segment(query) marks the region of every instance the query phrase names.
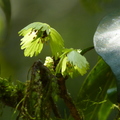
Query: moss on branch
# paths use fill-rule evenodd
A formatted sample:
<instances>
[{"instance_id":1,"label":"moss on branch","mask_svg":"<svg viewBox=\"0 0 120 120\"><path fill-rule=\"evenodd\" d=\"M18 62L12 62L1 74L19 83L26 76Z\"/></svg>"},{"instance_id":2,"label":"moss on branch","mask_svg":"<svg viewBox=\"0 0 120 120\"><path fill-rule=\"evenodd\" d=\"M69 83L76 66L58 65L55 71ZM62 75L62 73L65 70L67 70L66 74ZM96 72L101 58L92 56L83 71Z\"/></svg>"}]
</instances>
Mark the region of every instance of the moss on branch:
<instances>
[{"instance_id":1,"label":"moss on branch","mask_svg":"<svg viewBox=\"0 0 120 120\"><path fill-rule=\"evenodd\" d=\"M16 81L16 83L11 80L7 79L0 78L0 101L6 105L14 108L18 110L19 110L19 117L18 115L17 119L21 118L29 120L52 120L51 118L51 114L53 119L57 119L58 120L62 119L61 115L57 106L55 98L56 96L62 98L70 111L71 116L76 120L83 120L83 118L79 111L76 107L72 99L68 93L67 90L65 83L65 80L69 78L67 77L64 78L61 74L60 76L57 75L55 76L52 74L51 73L47 67L43 65L43 63L39 60L35 62L31 68L30 73L30 81L25 83L19 82L21 81ZM53 117L54 114L54 118Z\"/></svg>"},{"instance_id":2,"label":"moss on branch","mask_svg":"<svg viewBox=\"0 0 120 120\"><path fill-rule=\"evenodd\" d=\"M0 101L2 101L2 103L8 106L15 108L16 106L24 96L24 91L26 86L25 83L23 83L19 81L16 82L16 84L8 79L5 79L0 77Z\"/></svg>"}]
</instances>

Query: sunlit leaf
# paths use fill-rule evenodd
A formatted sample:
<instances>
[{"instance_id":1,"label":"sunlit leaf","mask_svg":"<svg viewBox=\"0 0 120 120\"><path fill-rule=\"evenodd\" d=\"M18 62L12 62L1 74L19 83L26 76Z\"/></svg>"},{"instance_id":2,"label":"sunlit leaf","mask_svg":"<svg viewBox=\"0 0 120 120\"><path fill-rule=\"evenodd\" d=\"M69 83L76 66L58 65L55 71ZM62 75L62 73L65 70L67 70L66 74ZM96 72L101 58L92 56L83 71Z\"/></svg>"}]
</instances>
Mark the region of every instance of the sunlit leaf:
<instances>
[{"instance_id":1,"label":"sunlit leaf","mask_svg":"<svg viewBox=\"0 0 120 120\"><path fill-rule=\"evenodd\" d=\"M68 49L64 49L63 52L59 58L60 58L59 63L57 65L56 69L56 73L60 73L64 76L65 76L67 75L71 77L76 76L82 74L80 75L84 75L87 71L89 67L89 63L87 61L85 57L80 54L80 50L78 51L79 50L75 50L72 48Z\"/></svg>"},{"instance_id":2,"label":"sunlit leaf","mask_svg":"<svg viewBox=\"0 0 120 120\"><path fill-rule=\"evenodd\" d=\"M76 51L74 50L75 51L71 51L71 52L67 54L68 60L71 64L72 63L75 67L75 69L77 69L81 75L84 75L87 71L89 67L89 64L84 56L83 56Z\"/></svg>"},{"instance_id":3,"label":"sunlit leaf","mask_svg":"<svg viewBox=\"0 0 120 120\"><path fill-rule=\"evenodd\" d=\"M61 56L62 51L64 47L64 42L61 36L55 29L51 28L50 31L51 31L50 36L50 45L53 57L54 55L55 57L56 59L60 54Z\"/></svg>"},{"instance_id":4,"label":"sunlit leaf","mask_svg":"<svg viewBox=\"0 0 120 120\"><path fill-rule=\"evenodd\" d=\"M26 56L30 56L31 57L35 55L35 56L39 54L41 51L43 47L42 39L36 37L34 32L33 34L31 33L30 35L28 34L23 38L20 40L22 41L20 45L22 45L21 48L21 49L25 49L24 52L25 57ZM37 38L34 38L35 37Z\"/></svg>"},{"instance_id":5,"label":"sunlit leaf","mask_svg":"<svg viewBox=\"0 0 120 120\"><path fill-rule=\"evenodd\" d=\"M35 55L35 56L39 54L41 51L43 47L43 44L47 42L48 41L49 41L52 53L52 54L55 58L55 59L60 56L64 47L64 43L62 38L60 34L54 29L49 26L48 24L39 22L35 22L33 23L32 23L27 26L20 31L19 30L19 35L24 37L20 40L22 41L20 45L22 45L21 48L22 49L26 49L24 50L24 54L25 56L29 56L31 57Z\"/></svg>"},{"instance_id":6,"label":"sunlit leaf","mask_svg":"<svg viewBox=\"0 0 120 120\"><path fill-rule=\"evenodd\" d=\"M68 54L70 52L74 50L73 48L69 48L69 49L66 48L62 50L63 54L59 57L61 57Z\"/></svg>"},{"instance_id":7,"label":"sunlit leaf","mask_svg":"<svg viewBox=\"0 0 120 120\"><path fill-rule=\"evenodd\" d=\"M61 73L62 65L63 60L65 57L66 56L62 57L59 61L59 62L56 67L56 74L59 73Z\"/></svg>"},{"instance_id":8,"label":"sunlit leaf","mask_svg":"<svg viewBox=\"0 0 120 120\"><path fill-rule=\"evenodd\" d=\"M49 35L50 29L49 31L50 27L48 24L40 22L35 22L33 23L32 23L23 28L20 32L19 30L19 35L23 36L25 35L28 34L26 32L28 31L26 30L32 29L36 30L47 31L47 35ZM45 28L46 28L46 29L45 30ZM25 33L26 33L26 34L25 34Z\"/></svg>"},{"instance_id":9,"label":"sunlit leaf","mask_svg":"<svg viewBox=\"0 0 120 120\"><path fill-rule=\"evenodd\" d=\"M67 57L63 57L65 58L62 60L62 71L61 69L62 75L66 69L67 61Z\"/></svg>"},{"instance_id":10,"label":"sunlit leaf","mask_svg":"<svg viewBox=\"0 0 120 120\"><path fill-rule=\"evenodd\" d=\"M19 45L21 45L21 49L26 49L24 50L24 54L25 56L29 56L31 57L35 55L36 56L40 53L43 48L43 43L44 43L49 40L50 28L50 26L45 23L35 22L36 23L32 23L27 26L20 31L19 34L19 35L24 36L21 40L21 44Z\"/></svg>"},{"instance_id":11,"label":"sunlit leaf","mask_svg":"<svg viewBox=\"0 0 120 120\"><path fill-rule=\"evenodd\" d=\"M54 67L54 61L52 57L48 56L47 56L45 60L45 61L44 65L50 70L52 74L55 74Z\"/></svg>"},{"instance_id":12,"label":"sunlit leaf","mask_svg":"<svg viewBox=\"0 0 120 120\"><path fill-rule=\"evenodd\" d=\"M26 28L22 29L23 30L19 31L19 35L22 36L24 36L30 34L32 30L32 28L24 29Z\"/></svg>"}]
</instances>

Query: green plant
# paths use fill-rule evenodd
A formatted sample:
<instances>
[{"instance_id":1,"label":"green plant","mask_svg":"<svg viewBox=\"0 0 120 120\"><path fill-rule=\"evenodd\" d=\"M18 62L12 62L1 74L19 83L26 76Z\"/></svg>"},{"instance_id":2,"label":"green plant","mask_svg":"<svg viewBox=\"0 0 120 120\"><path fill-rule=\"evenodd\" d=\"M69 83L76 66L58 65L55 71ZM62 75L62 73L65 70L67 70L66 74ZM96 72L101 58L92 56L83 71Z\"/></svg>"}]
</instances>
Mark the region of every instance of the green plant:
<instances>
[{"instance_id":1,"label":"green plant","mask_svg":"<svg viewBox=\"0 0 120 120\"><path fill-rule=\"evenodd\" d=\"M117 106L116 95L116 91L115 78L111 71L110 67L100 58L97 63L89 73L85 79L81 87L77 97L77 100L73 100L73 99L67 89L66 85L66 81L69 81L69 78L73 78L77 76L86 74L89 68L89 64L84 56L85 53L93 49L95 47L91 47L83 49L65 48L64 41L61 35L53 28L49 24L39 22L35 22L30 24L24 28L20 32L19 30L19 35L24 37L21 40L21 49L24 50L24 57L31 57L39 55L42 51L43 47L46 45L50 45L52 55L46 57L44 62L39 59L35 61L29 71L28 80L24 83L18 81L14 81L10 79L5 79L0 76L0 101L5 104L15 109L13 113L20 112L17 116L17 120L21 118L25 120L82 120L86 119L87 120L106 120L111 114L113 110L117 111L117 116L113 117L116 119L119 119L119 106ZM63 100L69 111L68 117L65 112L65 118L61 114L57 102L60 98ZM10 19L9 14L6 6L6 2L11 2L8 0L1 0L0 4L5 12L9 21Z\"/></svg>"},{"instance_id":2,"label":"green plant","mask_svg":"<svg viewBox=\"0 0 120 120\"><path fill-rule=\"evenodd\" d=\"M70 112L74 119L79 119L81 120L82 118L81 114L75 105L72 99L68 93L65 85L65 81L70 77L72 77L75 75L81 74L81 75L85 74L87 70L89 67L89 65L87 61L83 55L81 55L81 50L77 50L72 48L68 49L64 47L63 39L57 31L46 24L45 23L35 22L22 29L22 30L18 33L24 37L21 40L21 49L25 49L24 51L24 55L32 57L38 55L41 51L42 49L44 44L49 43L51 48L52 53L52 57L46 57L46 59L44 64L39 60L34 63L31 69L31 78L29 86L27 89L28 90L32 92L25 93L29 95L22 101L24 102L25 101L26 102L21 113L25 114L24 109L28 110L29 105L28 108L24 107L28 104L27 98L32 99L32 101L35 99L34 103L30 112L27 111L27 115L31 116L29 119L46 119L50 119L50 114L51 110L53 111L56 118L60 118L60 116L58 113L57 107L55 105L55 101L54 96L56 99L56 96L63 98L64 101L67 107L69 108ZM37 102L39 107L40 108L33 109L33 107ZM33 96L36 98L29 98L28 96ZM39 84L35 85L36 81ZM38 94L40 96L34 96ZM33 115L29 114L33 112ZM35 110L34 112L31 110ZM34 117L32 118L32 116L36 116ZM48 103L49 100L49 105Z\"/></svg>"}]
</instances>

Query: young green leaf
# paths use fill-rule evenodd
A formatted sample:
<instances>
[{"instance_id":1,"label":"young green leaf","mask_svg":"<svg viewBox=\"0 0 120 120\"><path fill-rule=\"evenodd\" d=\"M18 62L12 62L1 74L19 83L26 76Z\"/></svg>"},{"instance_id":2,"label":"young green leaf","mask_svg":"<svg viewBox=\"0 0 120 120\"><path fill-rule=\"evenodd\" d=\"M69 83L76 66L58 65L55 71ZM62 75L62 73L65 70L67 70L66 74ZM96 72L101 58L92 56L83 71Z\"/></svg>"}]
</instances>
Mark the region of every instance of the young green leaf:
<instances>
[{"instance_id":1,"label":"young green leaf","mask_svg":"<svg viewBox=\"0 0 120 120\"><path fill-rule=\"evenodd\" d=\"M62 37L61 36L55 29L51 28L50 31L51 31L50 36L50 45L53 57L54 55L56 59L58 56L59 58L59 54L60 56L64 47L64 43Z\"/></svg>"},{"instance_id":2,"label":"young green leaf","mask_svg":"<svg viewBox=\"0 0 120 120\"><path fill-rule=\"evenodd\" d=\"M63 75L61 72L62 67L62 63L65 57L66 56L64 56L60 58L59 62L56 67L56 74L59 73L61 73Z\"/></svg>"},{"instance_id":3,"label":"young green leaf","mask_svg":"<svg viewBox=\"0 0 120 120\"><path fill-rule=\"evenodd\" d=\"M47 56L45 60L44 65L50 70L52 74L55 74L54 69L54 61L52 57L48 56Z\"/></svg>"},{"instance_id":4,"label":"young green leaf","mask_svg":"<svg viewBox=\"0 0 120 120\"><path fill-rule=\"evenodd\" d=\"M56 74L59 73L60 73L64 76L68 75L68 76L72 77L79 74L84 75L86 73L88 68L89 68L89 65L87 61L84 56L81 55L77 50L71 49L65 49L64 48L63 53L60 57L59 63L58 64L56 68Z\"/></svg>"},{"instance_id":5,"label":"young green leaf","mask_svg":"<svg viewBox=\"0 0 120 120\"><path fill-rule=\"evenodd\" d=\"M51 28L48 24L39 22L35 22L33 23L32 23L27 26L20 31L19 30L19 34L20 36L24 36L21 40L21 49L26 49L24 50L24 54L25 56L29 56L31 57L35 55L35 56L39 54L43 48L43 44L47 41L49 40L50 41L50 45L52 53L52 54L55 58L55 59L60 56L62 51L64 47L64 45L63 40L61 36L55 29Z\"/></svg>"},{"instance_id":6,"label":"young green leaf","mask_svg":"<svg viewBox=\"0 0 120 120\"><path fill-rule=\"evenodd\" d=\"M89 67L89 63L87 62L86 58L77 52L77 51L74 50L72 51L71 52L67 54L68 60L72 65L73 63L74 69L78 70L78 72L82 75L84 75L87 71Z\"/></svg>"},{"instance_id":7,"label":"young green leaf","mask_svg":"<svg viewBox=\"0 0 120 120\"><path fill-rule=\"evenodd\" d=\"M62 75L65 71L67 66L67 60L68 62L66 55L63 59L62 64L62 71L61 69Z\"/></svg>"},{"instance_id":8,"label":"young green leaf","mask_svg":"<svg viewBox=\"0 0 120 120\"><path fill-rule=\"evenodd\" d=\"M30 35L28 32L28 34L24 36L21 40L22 41L20 45L22 45L21 48L21 49L25 49L24 54L26 56L30 56L31 57L35 55L35 56L39 54L41 51L43 47L42 39L37 37L36 34L37 33L33 31Z\"/></svg>"},{"instance_id":9,"label":"young green leaf","mask_svg":"<svg viewBox=\"0 0 120 120\"><path fill-rule=\"evenodd\" d=\"M19 45L21 45L21 49L26 49L24 50L24 54L25 56L29 56L31 57L35 55L36 56L40 53L43 48L43 43L44 43L49 40L50 28L50 26L45 23L35 22L36 23L32 23L27 26L20 31L19 34L19 35L24 36L21 40L21 44Z\"/></svg>"},{"instance_id":10,"label":"young green leaf","mask_svg":"<svg viewBox=\"0 0 120 120\"><path fill-rule=\"evenodd\" d=\"M37 30L46 31L48 36L50 31L50 26L48 24L40 22L35 22L33 23L32 23L25 27L20 31L19 30L19 34L23 36L27 34L23 34L28 30L30 29Z\"/></svg>"}]
</instances>

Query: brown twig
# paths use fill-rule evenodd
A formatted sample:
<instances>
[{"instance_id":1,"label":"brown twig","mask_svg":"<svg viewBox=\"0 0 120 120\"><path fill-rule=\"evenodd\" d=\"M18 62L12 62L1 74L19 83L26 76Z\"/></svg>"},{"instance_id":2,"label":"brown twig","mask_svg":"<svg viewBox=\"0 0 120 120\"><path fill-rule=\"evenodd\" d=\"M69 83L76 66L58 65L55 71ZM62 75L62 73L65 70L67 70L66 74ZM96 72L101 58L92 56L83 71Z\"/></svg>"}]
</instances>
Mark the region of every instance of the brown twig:
<instances>
[{"instance_id":1,"label":"brown twig","mask_svg":"<svg viewBox=\"0 0 120 120\"><path fill-rule=\"evenodd\" d=\"M50 97L50 99L52 110L56 118L62 118L57 107L57 106L54 101L52 97Z\"/></svg>"},{"instance_id":2,"label":"brown twig","mask_svg":"<svg viewBox=\"0 0 120 120\"><path fill-rule=\"evenodd\" d=\"M69 109L70 110L70 114L72 115L75 120L83 120L83 117L82 116L77 109L71 97L67 91L65 83L66 78L62 77L60 77L57 82L58 82L59 88L60 94L59 92L61 99L62 97L66 105Z\"/></svg>"}]
</instances>

